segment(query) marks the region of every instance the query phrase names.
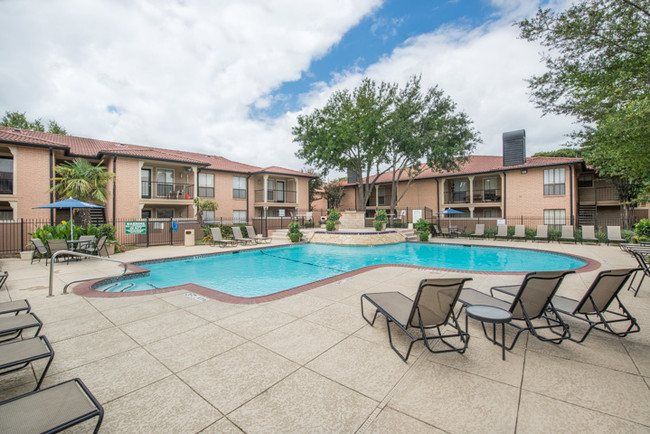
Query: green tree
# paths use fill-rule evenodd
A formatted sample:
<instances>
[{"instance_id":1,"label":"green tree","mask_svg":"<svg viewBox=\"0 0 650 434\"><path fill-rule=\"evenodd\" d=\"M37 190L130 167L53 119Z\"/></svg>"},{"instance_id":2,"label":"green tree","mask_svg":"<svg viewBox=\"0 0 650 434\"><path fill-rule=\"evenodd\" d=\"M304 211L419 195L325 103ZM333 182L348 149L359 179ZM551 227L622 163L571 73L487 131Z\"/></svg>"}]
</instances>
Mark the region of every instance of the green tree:
<instances>
[{"instance_id":1,"label":"green tree","mask_svg":"<svg viewBox=\"0 0 650 434\"><path fill-rule=\"evenodd\" d=\"M375 81L365 78L360 85L352 91L344 90L334 92L324 107L308 115L298 116L298 125L293 128L294 141L301 145L296 155L319 169L325 177L330 170L346 171L358 179L360 192L358 205L363 211L377 178L371 177L373 173L377 175L384 173L389 169L380 169L380 165L385 159L386 136L383 132L388 121L387 113L393 99L394 86L384 83L377 85Z\"/></svg>"},{"instance_id":2,"label":"green tree","mask_svg":"<svg viewBox=\"0 0 650 434\"><path fill-rule=\"evenodd\" d=\"M109 193L107 187L109 182L116 174L108 172L101 161L95 166L85 159L77 158L72 161L63 163L55 167L54 187L49 191L54 191L59 199L71 198L103 205L107 202ZM81 208L78 212L80 216L81 224L86 225L90 224L90 210Z\"/></svg>"},{"instance_id":3,"label":"green tree","mask_svg":"<svg viewBox=\"0 0 650 434\"><path fill-rule=\"evenodd\" d=\"M622 178L622 185L634 184L634 188L625 188L619 192L623 201L632 199L624 197L626 191L637 191L642 184L648 185L650 173L650 4L647 0L578 0L565 11L555 12L548 9L539 9L535 17L519 22L522 39L540 42L548 51L542 55L547 68L546 72L529 80L532 99L543 112L575 116L581 129L572 133L573 144L580 146L585 161L597 169L601 175Z\"/></svg>"},{"instance_id":4,"label":"green tree","mask_svg":"<svg viewBox=\"0 0 650 434\"><path fill-rule=\"evenodd\" d=\"M195 209L195 213L198 223L202 228L206 227L203 217L203 211L215 211L219 208L217 202L208 200L203 201L198 195L193 201Z\"/></svg>"},{"instance_id":5,"label":"green tree","mask_svg":"<svg viewBox=\"0 0 650 434\"><path fill-rule=\"evenodd\" d=\"M407 192L413 180L426 169L453 171L458 168L458 164L467 160L470 154L481 141L478 135L471 126L472 122L464 112L456 112L456 104L436 86L423 93L420 76L412 76L403 89L396 88L394 102L388 115L389 121L385 129L385 133L387 137L386 160L392 173L391 184L390 214L392 223L397 205ZM399 182L405 173L407 179L406 186L398 191Z\"/></svg>"},{"instance_id":6,"label":"green tree","mask_svg":"<svg viewBox=\"0 0 650 434\"><path fill-rule=\"evenodd\" d=\"M533 157L555 157L576 158L582 158L582 150L579 148L562 148L557 150L553 151L538 152L533 155Z\"/></svg>"},{"instance_id":7,"label":"green tree","mask_svg":"<svg viewBox=\"0 0 650 434\"><path fill-rule=\"evenodd\" d=\"M309 199L309 211L313 210L312 204L315 199L316 190L317 190L323 186L323 181L321 176L316 169L307 167L301 171L312 174L318 176L318 178L311 178L308 185L309 191L308 189Z\"/></svg>"},{"instance_id":8,"label":"green tree","mask_svg":"<svg viewBox=\"0 0 650 434\"><path fill-rule=\"evenodd\" d=\"M342 183L335 181L323 185L324 193L324 197L326 200L329 208L339 208L343 197L345 196L345 192Z\"/></svg>"},{"instance_id":9,"label":"green tree","mask_svg":"<svg viewBox=\"0 0 650 434\"><path fill-rule=\"evenodd\" d=\"M32 122L28 120L25 113L5 111L5 114L0 122L0 126L36 131L52 133L54 134L67 135L67 131L54 120L47 121L47 132L40 118Z\"/></svg>"}]
</instances>

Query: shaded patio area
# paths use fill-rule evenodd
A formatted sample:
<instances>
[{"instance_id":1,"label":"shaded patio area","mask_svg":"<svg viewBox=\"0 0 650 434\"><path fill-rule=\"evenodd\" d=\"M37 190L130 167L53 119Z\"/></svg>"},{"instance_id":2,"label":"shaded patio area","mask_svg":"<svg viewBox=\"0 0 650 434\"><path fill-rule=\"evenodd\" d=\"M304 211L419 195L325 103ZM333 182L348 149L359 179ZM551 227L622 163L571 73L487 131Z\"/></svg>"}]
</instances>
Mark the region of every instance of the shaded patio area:
<instances>
[{"instance_id":1,"label":"shaded patio area","mask_svg":"<svg viewBox=\"0 0 650 434\"><path fill-rule=\"evenodd\" d=\"M41 333L51 340L55 356L42 387L80 376L107 411L100 432L214 433L325 432L356 433L405 432L648 432L650 428L650 284L647 278L637 297L623 290L622 301L638 321L642 331L621 339L593 331L584 344L566 342L555 346L524 335L502 362L500 349L486 340L477 321L469 321L470 342L466 353L431 354L418 342L406 364L390 348L383 317L371 328L360 315L359 298L365 292L400 291L412 297L423 278L470 276L469 286L484 291L497 284L518 284L524 275L465 273L397 267L378 268L280 300L257 304L229 304L182 291L126 298L99 298L60 294L64 284L77 278L116 274L117 265L90 260L56 266L54 297L47 298L48 270L43 263L6 259L0 261L0 268L9 271L8 288L0 290L0 301L27 298L45 325ZM567 276L558 293L579 298L600 270L636 265L634 259L615 246L453 240L444 242L544 249L593 258L601 263L601 269ZM130 251L113 257L125 261L216 252L212 246L175 247L165 246ZM0 377L0 400L32 390L37 381L32 367ZM396 345L406 347L409 341L396 332ZM583 328L581 324L569 320L570 327Z\"/></svg>"}]
</instances>

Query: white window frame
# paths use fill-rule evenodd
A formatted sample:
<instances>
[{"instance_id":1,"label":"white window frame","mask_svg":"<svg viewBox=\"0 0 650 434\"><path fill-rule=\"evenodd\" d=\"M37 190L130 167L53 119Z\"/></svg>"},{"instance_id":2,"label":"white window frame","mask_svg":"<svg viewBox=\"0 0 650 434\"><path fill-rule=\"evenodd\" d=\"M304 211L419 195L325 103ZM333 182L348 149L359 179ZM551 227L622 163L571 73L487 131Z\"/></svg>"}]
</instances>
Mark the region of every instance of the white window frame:
<instances>
[{"instance_id":1,"label":"white window frame","mask_svg":"<svg viewBox=\"0 0 650 434\"><path fill-rule=\"evenodd\" d=\"M566 168L555 168L553 169L545 169L543 177L544 177L544 196L553 195L564 195L566 191L565 182L565 176Z\"/></svg>"},{"instance_id":2,"label":"white window frame","mask_svg":"<svg viewBox=\"0 0 650 434\"><path fill-rule=\"evenodd\" d=\"M233 176L233 199L246 199L247 195L247 181L246 177L240 176ZM240 195L243 190L243 197Z\"/></svg>"},{"instance_id":3,"label":"white window frame","mask_svg":"<svg viewBox=\"0 0 650 434\"><path fill-rule=\"evenodd\" d=\"M234 210L233 213L233 224L238 224L247 223L246 212L245 210Z\"/></svg>"}]
</instances>

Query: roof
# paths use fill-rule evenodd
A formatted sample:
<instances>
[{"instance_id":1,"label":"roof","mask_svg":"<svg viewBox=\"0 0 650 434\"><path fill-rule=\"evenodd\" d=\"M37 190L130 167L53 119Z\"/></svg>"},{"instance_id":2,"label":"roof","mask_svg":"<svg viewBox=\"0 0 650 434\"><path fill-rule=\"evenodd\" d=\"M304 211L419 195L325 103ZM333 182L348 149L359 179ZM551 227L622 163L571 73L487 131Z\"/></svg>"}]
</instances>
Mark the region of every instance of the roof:
<instances>
[{"instance_id":1,"label":"roof","mask_svg":"<svg viewBox=\"0 0 650 434\"><path fill-rule=\"evenodd\" d=\"M80 137L17 129L6 127L0 127L0 142L36 146L49 146L65 150L67 155L77 157L94 158L109 155L174 162L202 166L206 170L210 170L250 174L255 173L270 173L313 178L317 175L275 166L263 168L229 160L220 156L138 145L120 143Z\"/></svg>"},{"instance_id":2,"label":"roof","mask_svg":"<svg viewBox=\"0 0 650 434\"><path fill-rule=\"evenodd\" d=\"M513 170L519 170L538 167L542 167L572 164L584 164L584 160L580 158L556 157L529 157L524 164L511 166L504 166L502 156L483 156L475 155L470 157L468 161L460 165L457 171L435 171L427 167L415 179L441 178L445 177L508 171ZM379 176L376 183L387 183L392 182L393 170ZM408 173L403 173L399 181L408 181ZM352 185L358 183L347 183L345 184Z\"/></svg>"}]
</instances>

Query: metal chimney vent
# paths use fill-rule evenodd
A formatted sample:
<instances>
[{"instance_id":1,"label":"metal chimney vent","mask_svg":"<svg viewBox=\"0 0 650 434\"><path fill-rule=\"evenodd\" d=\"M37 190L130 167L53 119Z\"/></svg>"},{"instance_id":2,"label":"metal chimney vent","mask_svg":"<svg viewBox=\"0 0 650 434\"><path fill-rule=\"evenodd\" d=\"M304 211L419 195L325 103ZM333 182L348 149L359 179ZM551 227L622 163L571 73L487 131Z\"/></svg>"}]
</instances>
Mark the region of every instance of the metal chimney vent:
<instances>
[{"instance_id":1,"label":"metal chimney vent","mask_svg":"<svg viewBox=\"0 0 650 434\"><path fill-rule=\"evenodd\" d=\"M525 129L503 133L503 166L513 166L525 164L526 160L526 142Z\"/></svg>"},{"instance_id":2,"label":"metal chimney vent","mask_svg":"<svg viewBox=\"0 0 650 434\"><path fill-rule=\"evenodd\" d=\"M349 169L348 168L347 177L347 182L350 183L355 183L359 182L358 176L357 175L353 170Z\"/></svg>"}]
</instances>

